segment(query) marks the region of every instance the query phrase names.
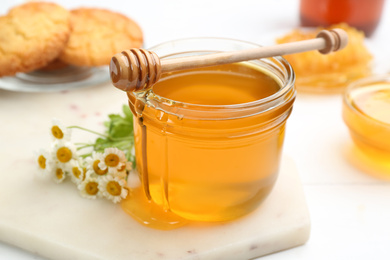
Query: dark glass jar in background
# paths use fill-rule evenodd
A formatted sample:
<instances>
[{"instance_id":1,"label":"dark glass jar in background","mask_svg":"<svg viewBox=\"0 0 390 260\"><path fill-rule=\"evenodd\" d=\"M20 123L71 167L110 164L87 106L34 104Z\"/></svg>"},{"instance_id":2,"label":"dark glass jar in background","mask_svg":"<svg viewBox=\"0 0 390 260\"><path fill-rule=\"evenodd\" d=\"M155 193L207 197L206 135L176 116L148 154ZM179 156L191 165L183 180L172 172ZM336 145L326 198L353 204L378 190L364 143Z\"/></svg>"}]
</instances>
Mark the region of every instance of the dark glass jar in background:
<instances>
[{"instance_id":1,"label":"dark glass jar in background","mask_svg":"<svg viewBox=\"0 0 390 260\"><path fill-rule=\"evenodd\" d=\"M371 36L379 23L384 3L384 0L300 0L300 20L302 26L327 26L338 23L345 22L351 26L363 31L367 37Z\"/></svg>"}]
</instances>

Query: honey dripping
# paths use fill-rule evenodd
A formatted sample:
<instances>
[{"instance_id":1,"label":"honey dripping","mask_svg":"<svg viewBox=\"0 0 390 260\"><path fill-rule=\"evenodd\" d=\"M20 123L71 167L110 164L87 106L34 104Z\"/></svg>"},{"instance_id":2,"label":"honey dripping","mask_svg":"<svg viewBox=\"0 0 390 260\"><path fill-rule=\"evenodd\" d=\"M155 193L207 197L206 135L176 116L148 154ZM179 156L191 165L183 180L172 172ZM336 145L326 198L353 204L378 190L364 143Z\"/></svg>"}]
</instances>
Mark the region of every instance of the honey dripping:
<instances>
[{"instance_id":1,"label":"honey dripping","mask_svg":"<svg viewBox=\"0 0 390 260\"><path fill-rule=\"evenodd\" d=\"M136 94L138 96L136 100L132 92L128 92L129 100L134 100L129 102L129 105L137 123L135 125L139 126L140 133L134 136L137 138L137 143L140 143L141 149L141 153L137 157L137 167L139 167L138 174L143 175L135 177L142 182L137 186L132 188L128 197L121 204L123 210L141 224L153 228L163 230L171 230L182 226L188 223L188 221L172 213L166 205L162 207L153 201L150 194L148 171L147 165L148 161L147 152L147 134L146 125L143 124L143 112L145 108L145 95L147 95L147 90Z\"/></svg>"},{"instance_id":2,"label":"honey dripping","mask_svg":"<svg viewBox=\"0 0 390 260\"><path fill-rule=\"evenodd\" d=\"M130 106L137 116L134 125L137 165L141 178L141 185L132 191L129 198L122 202L122 208L142 224L159 229L172 229L186 224L191 221L228 221L246 214L256 208L271 190L276 179L284 133L284 126L269 130L265 133L251 132L252 128L283 112L278 110L253 116L220 121L216 118L209 120L193 119L190 111L182 117L177 102L200 105L232 105L253 102L272 95L280 89L281 83L271 74L258 66L254 66L249 63L235 63L166 74L154 85L153 89L141 94L128 92ZM166 100L172 111L168 112L155 106L147 99L155 95ZM220 135L222 129L227 129L225 134L235 136L232 140ZM241 132L248 127L248 132Z\"/></svg>"}]
</instances>

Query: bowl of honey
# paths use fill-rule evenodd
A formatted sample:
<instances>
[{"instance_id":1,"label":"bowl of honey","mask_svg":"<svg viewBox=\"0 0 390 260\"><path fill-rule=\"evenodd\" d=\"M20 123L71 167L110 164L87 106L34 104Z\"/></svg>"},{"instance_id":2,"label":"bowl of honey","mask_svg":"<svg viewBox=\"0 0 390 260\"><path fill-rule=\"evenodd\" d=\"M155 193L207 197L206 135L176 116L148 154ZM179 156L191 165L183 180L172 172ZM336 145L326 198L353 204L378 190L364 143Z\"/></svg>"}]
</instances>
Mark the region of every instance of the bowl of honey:
<instances>
[{"instance_id":1,"label":"bowl of honey","mask_svg":"<svg viewBox=\"0 0 390 260\"><path fill-rule=\"evenodd\" d=\"M343 118L349 129L350 134L354 142L361 152L370 158L375 161L376 166L381 165L387 169L390 176L390 75L378 75L359 80L353 83L346 89L343 100Z\"/></svg>"},{"instance_id":2,"label":"bowl of honey","mask_svg":"<svg viewBox=\"0 0 390 260\"><path fill-rule=\"evenodd\" d=\"M127 92L130 107L134 115L135 151L138 170L141 184L122 204L122 208L141 223L162 229L169 229L174 226L187 221L211 222L230 221L245 215L256 209L271 191L277 178L282 150L286 121L291 113L296 94L294 85L295 75L289 63L282 56L257 60L167 73L149 90L133 92ZM215 38L178 39L149 49L162 59L246 49L260 47L256 44L235 40Z\"/></svg>"}]
</instances>

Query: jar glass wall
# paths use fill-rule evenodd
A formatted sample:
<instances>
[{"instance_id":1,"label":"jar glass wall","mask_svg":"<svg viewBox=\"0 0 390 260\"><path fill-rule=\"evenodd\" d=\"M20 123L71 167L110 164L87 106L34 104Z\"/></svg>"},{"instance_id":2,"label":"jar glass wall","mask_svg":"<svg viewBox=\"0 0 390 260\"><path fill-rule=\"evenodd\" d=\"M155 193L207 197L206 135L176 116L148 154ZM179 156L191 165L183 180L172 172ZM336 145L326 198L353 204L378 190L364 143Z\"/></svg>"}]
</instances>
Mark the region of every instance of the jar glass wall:
<instances>
[{"instance_id":1,"label":"jar glass wall","mask_svg":"<svg viewBox=\"0 0 390 260\"><path fill-rule=\"evenodd\" d=\"M295 75L287 61L280 57L259 60L172 73L167 74L147 92L137 93L128 93L130 107L137 118L134 124L137 167L140 173L143 190L147 198L160 207L184 219L196 221L223 221L235 219L252 211L264 200L271 191L277 177L284 136L286 121L291 112L296 93L294 86ZM170 42L151 48L161 59L253 48L260 46L246 42L224 39L202 38L200 39L187 39Z\"/></svg>"}]
</instances>

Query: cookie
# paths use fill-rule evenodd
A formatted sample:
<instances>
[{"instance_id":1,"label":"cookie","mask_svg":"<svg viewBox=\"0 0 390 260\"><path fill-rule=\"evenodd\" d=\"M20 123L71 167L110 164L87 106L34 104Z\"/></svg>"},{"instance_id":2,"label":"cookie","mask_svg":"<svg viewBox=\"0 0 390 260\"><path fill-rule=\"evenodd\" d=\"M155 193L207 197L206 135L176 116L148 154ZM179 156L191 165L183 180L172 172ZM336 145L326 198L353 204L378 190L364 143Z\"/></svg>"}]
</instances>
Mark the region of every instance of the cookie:
<instances>
[{"instance_id":1,"label":"cookie","mask_svg":"<svg viewBox=\"0 0 390 260\"><path fill-rule=\"evenodd\" d=\"M0 39L0 76L10 76L20 72L28 72L37 69L46 65L60 55L68 40L71 32L70 21L70 12L57 4L44 2L31 2L12 8L6 16L0 17L0 26L1 30Z\"/></svg>"},{"instance_id":2,"label":"cookie","mask_svg":"<svg viewBox=\"0 0 390 260\"><path fill-rule=\"evenodd\" d=\"M133 48L138 48L142 46L143 40L143 34L141 29L136 22L125 16L105 9L87 8L80 8L71 11L71 15L72 33L66 47L59 58L66 63L78 66L95 66L108 65L113 55L126 49Z\"/></svg>"}]
</instances>

